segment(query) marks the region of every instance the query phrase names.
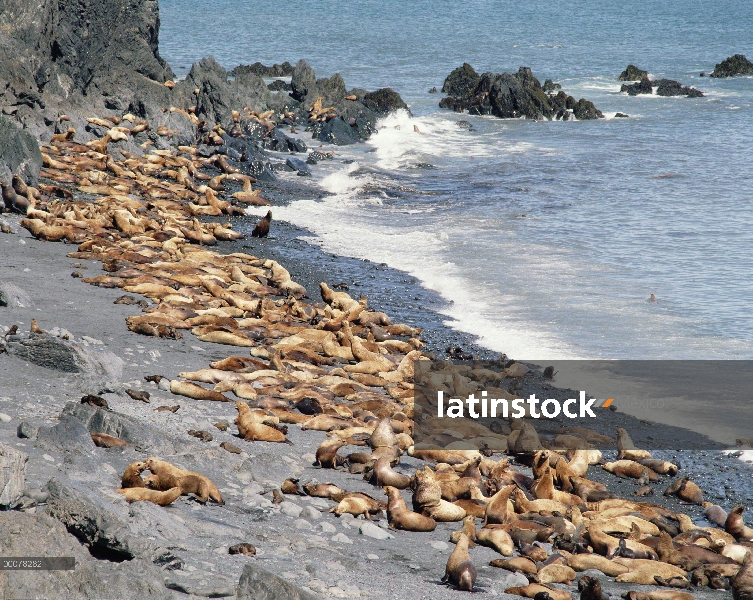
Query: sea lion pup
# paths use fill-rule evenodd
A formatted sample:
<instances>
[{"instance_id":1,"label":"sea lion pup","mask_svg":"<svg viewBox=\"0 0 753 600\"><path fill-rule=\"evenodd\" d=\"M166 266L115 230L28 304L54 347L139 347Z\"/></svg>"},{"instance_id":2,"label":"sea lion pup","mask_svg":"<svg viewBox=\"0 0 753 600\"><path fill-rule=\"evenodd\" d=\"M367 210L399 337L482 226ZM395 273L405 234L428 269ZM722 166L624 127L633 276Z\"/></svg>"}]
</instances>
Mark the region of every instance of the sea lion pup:
<instances>
[{"instance_id":1,"label":"sea lion pup","mask_svg":"<svg viewBox=\"0 0 753 600\"><path fill-rule=\"evenodd\" d=\"M148 477L146 482L150 487L164 491L176 486L181 487L183 495L193 492L203 503L209 498L220 504L225 504L222 496L215 484L207 477L198 473L181 469L167 462L151 456L145 462L146 467L155 477ZM171 481L174 485L168 485Z\"/></svg>"},{"instance_id":2,"label":"sea lion pup","mask_svg":"<svg viewBox=\"0 0 753 600\"><path fill-rule=\"evenodd\" d=\"M306 492L300 487L298 479L288 478L282 483L281 488L282 493L292 495L306 495Z\"/></svg>"},{"instance_id":3,"label":"sea lion pup","mask_svg":"<svg viewBox=\"0 0 753 600\"><path fill-rule=\"evenodd\" d=\"M704 508L704 515L712 524L726 528L726 522L728 515L726 511L718 505L705 501L702 505Z\"/></svg>"},{"instance_id":4,"label":"sea lion pup","mask_svg":"<svg viewBox=\"0 0 753 600\"><path fill-rule=\"evenodd\" d=\"M608 600L609 596L603 592L600 580L597 578L584 575L578 581L578 589L580 593L580 600Z\"/></svg>"},{"instance_id":5,"label":"sea lion pup","mask_svg":"<svg viewBox=\"0 0 753 600\"><path fill-rule=\"evenodd\" d=\"M316 497L329 498L339 502L339 500L335 500L335 497L343 498L346 492L337 486L328 482L323 483L308 483L303 485L303 489L309 496Z\"/></svg>"},{"instance_id":6,"label":"sea lion pup","mask_svg":"<svg viewBox=\"0 0 753 600\"><path fill-rule=\"evenodd\" d=\"M681 499L691 503L701 505L703 501L703 494L699 487L687 477L683 477L676 480L670 484L664 493L665 496L674 495Z\"/></svg>"},{"instance_id":7,"label":"sea lion pup","mask_svg":"<svg viewBox=\"0 0 753 600\"><path fill-rule=\"evenodd\" d=\"M287 443L292 445L291 441L287 439L284 433L273 427L259 422L251 413L249 405L241 401L236 401L236 407L238 411L238 415L235 420L239 433L240 437L247 441L261 441Z\"/></svg>"},{"instance_id":8,"label":"sea lion pup","mask_svg":"<svg viewBox=\"0 0 753 600\"><path fill-rule=\"evenodd\" d=\"M125 471L121 479L121 488L142 488L146 487L144 482L140 475L147 467L144 462L133 462L127 466Z\"/></svg>"},{"instance_id":9,"label":"sea lion pup","mask_svg":"<svg viewBox=\"0 0 753 600\"><path fill-rule=\"evenodd\" d=\"M390 464L390 459L386 457L380 457L373 466L369 480L371 484L379 486L388 486L399 489L405 489L410 486L411 478L393 470Z\"/></svg>"},{"instance_id":10,"label":"sea lion pup","mask_svg":"<svg viewBox=\"0 0 753 600\"><path fill-rule=\"evenodd\" d=\"M270 227L272 216L271 210L269 210L265 216L257 223L252 232L252 237L267 237Z\"/></svg>"},{"instance_id":11,"label":"sea lion pup","mask_svg":"<svg viewBox=\"0 0 753 600\"><path fill-rule=\"evenodd\" d=\"M734 536L737 541L746 540L748 541L753 540L753 528L747 527L742 516L745 507L741 505L733 508L730 512L724 523L724 527L726 532Z\"/></svg>"},{"instance_id":12,"label":"sea lion pup","mask_svg":"<svg viewBox=\"0 0 753 600\"><path fill-rule=\"evenodd\" d=\"M97 447L108 448L129 446L130 444L118 438L106 434L98 433L92 433L91 436L92 440Z\"/></svg>"},{"instance_id":13,"label":"sea lion pup","mask_svg":"<svg viewBox=\"0 0 753 600\"><path fill-rule=\"evenodd\" d=\"M625 459L634 461L646 459L651 459L652 455L648 451L636 448L627 431L623 428L617 426L616 430L618 438L617 443L618 452L617 456L617 460Z\"/></svg>"},{"instance_id":14,"label":"sea lion pup","mask_svg":"<svg viewBox=\"0 0 753 600\"><path fill-rule=\"evenodd\" d=\"M170 504L182 495L181 488L177 487L173 487L165 491L161 491L147 488L135 487L119 489L115 490L124 496L129 503L136 501L149 501L161 506L166 506Z\"/></svg>"},{"instance_id":15,"label":"sea lion pup","mask_svg":"<svg viewBox=\"0 0 753 600\"><path fill-rule=\"evenodd\" d=\"M474 547L475 545L476 534L475 521L475 517L469 514L463 521L463 525L461 530L453 531L450 536L450 541L456 544L461 533L466 535L469 540L469 547Z\"/></svg>"},{"instance_id":16,"label":"sea lion pup","mask_svg":"<svg viewBox=\"0 0 753 600\"><path fill-rule=\"evenodd\" d=\"M417 531L424 532L433 531L436 527L436 521L430 517L408 510L408 509L398 489L392 486L384 486L383 490L388 497L387 517L389 525L395 529L410 531Z\"/></svg>"},{"instance_id":17,"label":"sea lion pup","mask_svg":"<svg viewBox=\"0 0 753 600\"><path fill-rule=\"evenodd\" d=\"M455 586L458 590L465 591L473 591L477 575L477 571L471 560L468 552L469 540L467 536L461 533L457 543L446 564L445 573L441 581L445 584L449 584Z\"/></svg>"}]
</instances>

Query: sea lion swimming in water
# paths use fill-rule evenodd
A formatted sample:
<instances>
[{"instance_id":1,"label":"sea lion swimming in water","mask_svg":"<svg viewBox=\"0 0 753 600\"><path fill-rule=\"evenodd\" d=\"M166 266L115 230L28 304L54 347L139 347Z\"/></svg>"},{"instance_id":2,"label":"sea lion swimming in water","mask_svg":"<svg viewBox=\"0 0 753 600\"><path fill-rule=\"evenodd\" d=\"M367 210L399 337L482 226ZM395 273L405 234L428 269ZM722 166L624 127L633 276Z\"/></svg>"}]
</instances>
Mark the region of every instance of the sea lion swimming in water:
<instances>
[{"instance_id":1,"label":"sea lion swimming in water","mask_svg":"<svg viewBox=\"0 0 753 600\"><path fill-rule=\"evenodd\" d=\"M268 235L272 217L272 213L271 210L257 223L252 232L252 237L266 237Z\"/></svg>"}]
</instances>

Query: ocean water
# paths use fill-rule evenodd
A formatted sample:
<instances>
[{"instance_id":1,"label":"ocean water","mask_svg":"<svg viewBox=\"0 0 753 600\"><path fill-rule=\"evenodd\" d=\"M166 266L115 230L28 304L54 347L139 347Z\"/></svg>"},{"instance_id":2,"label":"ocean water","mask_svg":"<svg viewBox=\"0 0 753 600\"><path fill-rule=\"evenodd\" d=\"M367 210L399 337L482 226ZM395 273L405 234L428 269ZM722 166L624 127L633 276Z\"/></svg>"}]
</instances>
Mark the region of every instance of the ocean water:
<instances>
[{"instance_id":1,"label":"ocean water","mask_svg":"<svg viewBox=\"0 0 753 600\"><path fill-rule=\"evenodd\" d=\"M478 336L480 344L519 359L576 358L666 359L753 358L753 76L721 80L698 76L731 54L742 53L753 59L753 4L746 2L568 2L398 2L394 0L338 2L213 1L161 0L160 51L180 77L193 62L210 53L228 69L241 63L308 60L320 78L340 71L348 87L393 87L412 110L389 116L380 123L380 131L364 144L336 149L338 159L317 165L314 179L331 194L322 201L301 201L274 210L276 217L307 227L329 251L385 263L408 272L445 298L447 324ZM513 72L525 64L542 82L546 77L560 83L568 94L592 100L607 119L581 122L533 122L461 115L437 108L441 95L427 92L465 61L478 71ZM619 92L618 76L628 63L703 90L706 98L629 97ZM461 119L472 122L473 132L456 126ZM629 114L629 119L614 119L617 111Z\"/></svg>"}]
</instances>

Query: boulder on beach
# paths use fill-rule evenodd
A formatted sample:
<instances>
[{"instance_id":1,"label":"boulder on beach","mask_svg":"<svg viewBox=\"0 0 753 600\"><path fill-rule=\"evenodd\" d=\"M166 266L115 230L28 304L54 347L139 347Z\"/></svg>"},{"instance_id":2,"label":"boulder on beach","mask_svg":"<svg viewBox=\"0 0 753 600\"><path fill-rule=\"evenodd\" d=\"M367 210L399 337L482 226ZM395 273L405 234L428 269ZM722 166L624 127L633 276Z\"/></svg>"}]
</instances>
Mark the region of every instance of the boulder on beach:
<instances>
[{"instance_id":1,"label":"boulder on beach","mask_svg":"<svg viewBox=\"0 0 753 600\"><path fill-rule=\"evenodd\" d=\"M0 178L10 182L12 174L19 174L30 183L36 183L42 163L42 157L34 137L7 119L0 116Z\"/></svg>"},{"instance_id":2,"label":"boulder on beach","mask_svg":"<svg viewBox=\"0 0 753 600\"><path fill-rule=\"evenodd\" d=\"M753 62L749 61L743 54L736 54L729 57L716 65L714 70L711 74L711 77L724 78L739 75L748 75L753 74Z\"/></svg>"},{"instance_id":3,"label":"boulder on beach","mask_svg":"<svg viewBox=\"0 0 753 600\"><path fill-rule=\"evenodd\" d=\"M640 81L648 77L648 72L639 68L633 64L629 64L625 70L621 73L618 79L621 81Z\"/></svg>"},{"instance_id":4,"label":"boulder on beach","mask_svg":"<svg viewBox=\"0 0 753 600\"><path fill-rule=\"evenodd\" d=\"M492 115L502 118L526 118L535 120L548 119L567 120L573 117L586 120L602 118L603 114L589 101L585 99L576 100L562 91L557 84L549 80L546 91L529 67L521 67L516 74L505 73L501 74L485 73L479 77L475 85L469 89L475 71L466 64L452 72L445 81L443 90L466 91L460 95L451 95L441 100L439 106L459 112L467 111L471 114L482 115Z\"/></svg>"}]
</instances>

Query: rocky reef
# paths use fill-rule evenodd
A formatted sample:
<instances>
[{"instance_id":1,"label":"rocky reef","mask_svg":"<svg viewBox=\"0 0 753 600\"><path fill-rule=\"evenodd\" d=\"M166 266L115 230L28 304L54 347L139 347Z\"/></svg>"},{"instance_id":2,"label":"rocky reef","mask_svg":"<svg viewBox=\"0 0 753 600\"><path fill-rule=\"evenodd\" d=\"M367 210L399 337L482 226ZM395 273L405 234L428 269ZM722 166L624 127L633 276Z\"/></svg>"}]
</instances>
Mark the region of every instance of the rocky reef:
<instances>
[{"instance_id":1,"label":"rocky reef","mask_svg":"<svg viewBox=\"0 0 753 600\"><path fill-rule=\"evenodd\" d=\"M737 54L736 55L729 57L716 65L714 70L711 74L711 77L720 78L724 78L739 75L748 75L753 74L753 62L749 61L743 54Z\"/></svg>"},{"instance_id":2,"label":"rocky reef","mask_svg":"<svg viewBox=\"0 0 753 600\"><path fill-rule=\"evenodd\" d=\"M603 114L590 101L583 99L577 100L560 89L558 85L548 80L548 85L542 86L529 67L521 67L517 73L496 74L489 72L480 75L466 62L464 65L454 70L445 80L442 92L450 94L439 102L440 107L476 115L491 115L502 118L525 118L535 120L549 119L556 120L569 120L573 118L584 120L603 118Z\"/></svg>"}]
</instances>

